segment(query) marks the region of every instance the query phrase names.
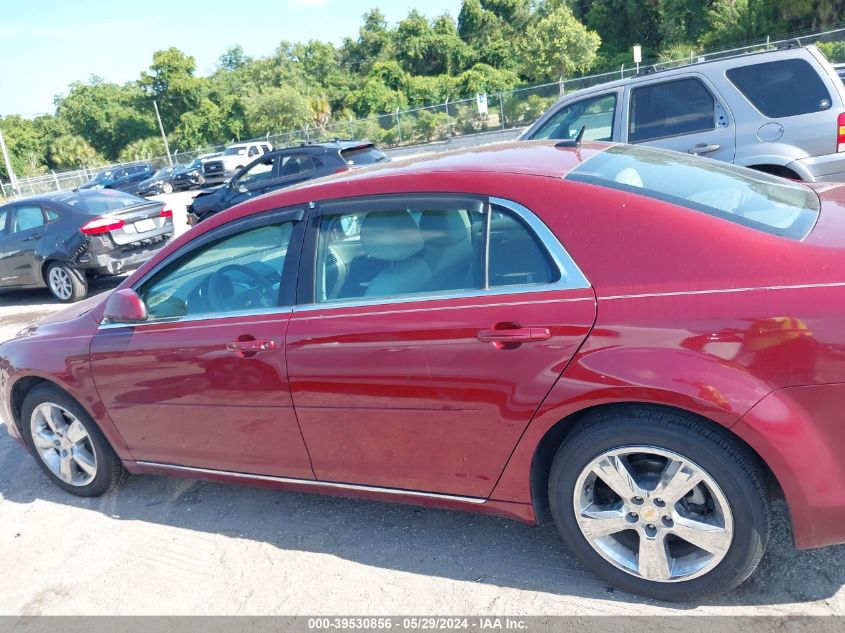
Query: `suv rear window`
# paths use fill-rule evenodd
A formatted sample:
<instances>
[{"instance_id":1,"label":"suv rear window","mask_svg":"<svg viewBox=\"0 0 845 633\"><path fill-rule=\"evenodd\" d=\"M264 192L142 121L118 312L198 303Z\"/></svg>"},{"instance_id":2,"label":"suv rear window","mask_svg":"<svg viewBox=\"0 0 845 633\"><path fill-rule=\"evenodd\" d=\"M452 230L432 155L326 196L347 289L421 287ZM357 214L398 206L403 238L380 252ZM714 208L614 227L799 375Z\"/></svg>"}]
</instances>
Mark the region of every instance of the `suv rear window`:
<instances>
[{"instance_id":1,"label":"suv rear window","mask_svg":"<svg viewBox=\"0 0 845 633\"><path fill-rule=\"evenodd\" d=\"M346 149L341 151L341 156L347 164L359 166L377 163L387 160L387 156L373 146L365 146Z\"/></svg>"},{"instance_id":2,"label":"suv rear window","mask_svg":"<svg viewBox=\"0 0 845 633\"><path fill-rule=\"evenodd\" d=\"M826 110L831 107L831 98L829 93L817 72L807 61L800 59L790 59L733 68L726 71L726 76L757 110L767 117L773 118L794 116Z\"/></svg>"},{"instance_id":3,"label":"suv rear window","mask_svg":"<svg viewBox=\"0 0 845 633\"><path fill-rule=\"evenodd\" d=\"M102 191L71 193L54 199L58 202L68 205L86 214L97 215L145 204L147 201L134 195L112 190L102 190Z\"/></svg>"},{"instance_id":4,"label":"suv rear window","mask_svg":"<svg viewBox=\"0 0 845 633\"><path fill-rule=\"evenodd\" d=\"M820 201L816 193L806 186L763 173L741 168L718 161L650 148L619 145L612 147L586 161L570 172L567 179L623 190L665 201L771 234L798 240L803 239L812 229L819 215Z\"/></svg>"}]
</instances>

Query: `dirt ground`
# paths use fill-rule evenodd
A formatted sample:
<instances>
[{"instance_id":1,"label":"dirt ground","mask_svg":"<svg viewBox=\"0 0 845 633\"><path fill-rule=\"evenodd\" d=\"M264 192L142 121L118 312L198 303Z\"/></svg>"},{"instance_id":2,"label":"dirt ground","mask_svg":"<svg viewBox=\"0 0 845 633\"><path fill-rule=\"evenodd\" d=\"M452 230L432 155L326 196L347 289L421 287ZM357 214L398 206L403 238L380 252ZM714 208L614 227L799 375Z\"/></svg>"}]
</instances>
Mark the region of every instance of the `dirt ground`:
<instances>
[{"instance_id":1,"label":"dirt ground","mask_svg":"<svg viewBox=\"0 0 845 633\"><path fill-rule=\"evenodd\" d=\"M65 614L388 614L629 615L638 614L845 615L845 546L795 553L783 504L776 506L777 521L767 555L754 577L738 589L717 599L694 604L663 604L614 591L582 567L559 540L552 525L533 527L502 519L406 506L147 476L133 477L103 498L88 500L67 495L48 482L29 455L0 428L0 615ZM24 325L59 308L46 290L0 293L0 341L15 335ZM186 193L170 197L179 231L183 231ZM93 285L92 292L106 291L120 280L105 280Z\"/></svg>"}]
</instances>

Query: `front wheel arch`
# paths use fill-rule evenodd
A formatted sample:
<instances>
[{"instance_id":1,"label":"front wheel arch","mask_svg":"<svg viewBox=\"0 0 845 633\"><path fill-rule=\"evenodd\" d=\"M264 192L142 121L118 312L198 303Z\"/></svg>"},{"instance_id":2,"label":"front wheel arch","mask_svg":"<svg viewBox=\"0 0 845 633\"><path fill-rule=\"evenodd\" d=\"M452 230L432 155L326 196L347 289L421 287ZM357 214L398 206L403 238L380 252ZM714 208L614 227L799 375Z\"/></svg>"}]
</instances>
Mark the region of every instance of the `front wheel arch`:
<instances>
[{"instance_id":1,"label":"front wheel arch","mask_svg":"<svg viewBox=\"0 0 845 633\"><path fill-rule=\"evenodd\" d=\"M538 523L544 523L551 520L548 492L548 486L552 463L558 450L566 441L570 433L585 415L598 411L617 411L620 415L628 411L648 409L678 414L700 423L731 441L740 445L754 457L765 474L769 488L774 498L784 498L780 484L769 466L752 446L723 426L705 417L677 407L632 401L628 402L602 404L580 410L565 417L549 428L536 447L532 458L530 470L530 486L532 507Z\"/></svg>"}]
</instances>

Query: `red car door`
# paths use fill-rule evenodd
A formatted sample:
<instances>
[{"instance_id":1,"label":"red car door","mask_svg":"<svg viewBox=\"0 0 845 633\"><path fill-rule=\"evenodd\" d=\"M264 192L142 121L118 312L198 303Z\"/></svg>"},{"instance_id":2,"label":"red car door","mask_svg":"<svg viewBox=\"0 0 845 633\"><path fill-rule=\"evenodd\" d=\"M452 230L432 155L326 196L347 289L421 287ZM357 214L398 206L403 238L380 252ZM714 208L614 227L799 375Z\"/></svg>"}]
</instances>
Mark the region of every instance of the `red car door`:
<instances>
[{"instance_id":1,"label":"red car door","mask_svg":"<svg viewBox=\"0 0 845 633\"><path fill-rule=\"evenodd\" d=\"M294 311L287 332L288 371L296 410L317 479L475 497L489 496L519 437L546 394L587 335L595 319L595 294L553 235L530 211L513 203L458 196L418 196L336 201L321 205L308 237L302 270L300 292L311 291Z\"/></svg>"},{"instance_id":2,"label":"red car door","mask_svg":"<svg viewBox=\"0 0 845 633\"><path fill-rule=\"evenodd\" d=\"M136 460L239 472L314 479L292 405L287 378L284 344L295 289L303 210L267 213L224 225L190 243L134 287L147 306L149 321L136 325L102 325L90 348L95 383L109 414Z\"/></svg>"}]
</instances>

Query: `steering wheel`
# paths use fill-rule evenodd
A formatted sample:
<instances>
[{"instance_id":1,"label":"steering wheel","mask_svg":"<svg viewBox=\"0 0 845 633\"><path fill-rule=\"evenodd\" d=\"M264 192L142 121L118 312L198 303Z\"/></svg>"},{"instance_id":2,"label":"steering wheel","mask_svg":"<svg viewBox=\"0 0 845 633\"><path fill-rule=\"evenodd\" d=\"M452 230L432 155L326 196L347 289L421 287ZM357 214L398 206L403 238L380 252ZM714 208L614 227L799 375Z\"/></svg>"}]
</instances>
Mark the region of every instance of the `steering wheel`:
<instances>
[{"instance_id":1,"label":"steering wheel","mask_svg":"<svg viewBox=\"0 0 845 633\"><path fill-rule=\"evenodd\" d=\"M235 309L249 309L273 306L275 293L271 283L257 271L243 265L231 264L223 267L213 273L209 279L208 290L208 301L213 310L224 311ZM236 293L236 285L232 277L239 275L247 278L252 284L248 289Z\"/></svg>"}]
</instances>

